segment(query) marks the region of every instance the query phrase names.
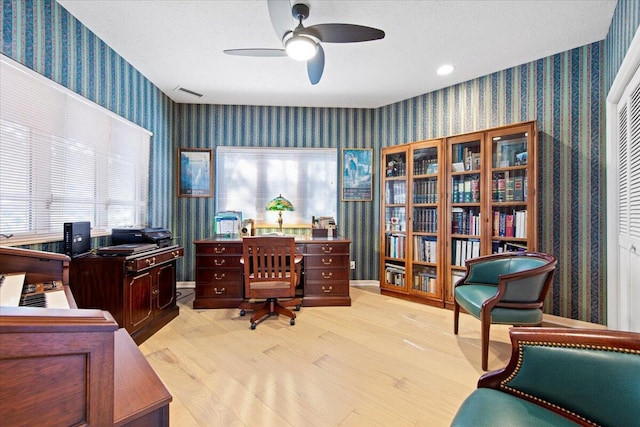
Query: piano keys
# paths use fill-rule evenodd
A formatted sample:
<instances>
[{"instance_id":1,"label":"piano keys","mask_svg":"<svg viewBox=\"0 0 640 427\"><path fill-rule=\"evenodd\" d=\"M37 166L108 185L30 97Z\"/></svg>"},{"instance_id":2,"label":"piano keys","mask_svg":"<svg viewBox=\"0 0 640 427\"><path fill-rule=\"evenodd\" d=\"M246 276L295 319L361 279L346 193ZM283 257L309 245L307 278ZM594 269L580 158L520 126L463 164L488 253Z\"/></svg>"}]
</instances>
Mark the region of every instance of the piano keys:
<instances>
[{"instance_id":1,"label":"piano keys","mask_svg":"<svg viewBox=\"0 0 640 427\"><path fill-rule=\"evenodd\" d=\"M62 282L54 280L35 284L25 284L26 273L8 273L0 276L0 306L11 307L29 307L52 308L68 309L70 308Z\"/></svg>"}]
</instances>

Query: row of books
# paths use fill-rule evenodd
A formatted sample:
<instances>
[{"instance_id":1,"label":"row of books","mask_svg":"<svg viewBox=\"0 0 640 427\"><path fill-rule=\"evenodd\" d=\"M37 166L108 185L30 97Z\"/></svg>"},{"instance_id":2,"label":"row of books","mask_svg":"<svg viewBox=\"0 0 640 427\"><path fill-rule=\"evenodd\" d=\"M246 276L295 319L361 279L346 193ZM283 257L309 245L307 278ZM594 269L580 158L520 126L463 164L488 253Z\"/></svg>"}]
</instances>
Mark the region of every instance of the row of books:
<instances>
[{"instance_id":1,"label":"row of books","mask_svg":"<svg viewBox=\"0 0 640 427\"><path fill-rule=\"evenodd\" d=\"M438 172L438 168L437 157L422 159L414 159L414 168L413 173L417 175L426 174L434 174Z\"/></svg>"},{"instance_id":2,"label":"row of books","mask_svg":"<svg viewBox=\"0 0 640 427\"><path fill-rule=\"evenodd\" d=\"M438 183L437 179L431 179L427 180L420 180L414 182L414 203L437 203L439 198Z\"/></svg>"},{"instance_id":3,"label":"row of books","mask_svg":"<svg viewBox=\"0 0 640 427\"><path fill-rule=\"evenodd\" d=\"M452 226L451 230L453 234L480 235L481 231L480 212L476 213L474 209L467 210L462 208L453 208L451 213L452 217Z\"/></svg>"},{"instance_id":4,"label":"row of books","mask_svg":"<svg viewBox=\"0 0 640 427\"><path fill-rule=\"evenodd\" d=\"M495 173L492 182L492 200L500 202L511 201L526 201L527 199L528 185L526 171L524 175L511 176L508 171L503 173Z\"/></svg>"},{"instance_id":5,"label":"row of books","mask_svg":"<svg viewBox=\"0 0 640 427\"><path fill-rule=\"evenodd\" d=\"M437 293L437 280L436 273L435 269L431 270L428 270L417 272L413 275L412 288L418 290L425 292L432 293Z\"/></svg>"},{"instance_id":6,"label":"row of books","mask_svg":"<svg viewBox=\"0 0 640 427\"><path fill-rule=\"evenodd\" d=\"M406 203L406 183L403 181L392 181L386 183L386 190L385 199L388 204L402 204Z\"/></svg>"},{"instance_id":7,"label":"row of books","mask_svg":"<svg viewBox=\"0 0 640 427\"><path fill-rule=\"evenodd\" d=\"M414 236L414 260L424 262L437 263L437 240L435 236Z\"/></svg>"},{"instance_id":8,"label":"row of books","mask_svg":"<svg viewBox=\"0 0 640 427\"><path fill-rule=\"evenodd\" d=\"M452 177L452 203L469 203L480 202L480 179L478 175L458 175Z\"/></svg>"},{"instance_id":9,"label":"row of books","mask_svg":"<svg viewBox=\"0 0 640 427\"><path fill-rule=\"evenodd\" d=\"M386 174L387 177L399 177L406 176L406 165L403 161L397 160L392 160L387 163Z\"/></svg>"},{"instance_id":10,"label":"row of books","mask_svg":"<svg viewBox=\"0 0 640 427\"><path fill-rule=\"evenodd\" d=\"M513 211L513 213L509 213L498 211L493 211L493 235L503 237L527 238L527 210L520 210L518 211Z\"/></svg>"},{"instance_id":11,"label":"row of books","mask_svg":"<svg viewBox=\"0 0 640 427\"><path fill-rule=\"evenodd\" d=\"M465 261L468 259L475 258L480 256L480 239L452 239L452 265L461 266L465 266Z\"/></svg>"},{"instance_id":12,"label":"row of books","mask_svg":"<svg viewBox=\"0 0 640 427\"><path fill-rule=\"evenodd\" d=\"M514 242L506 242L493 240L492 243L492 253L515 252L523 252L527 251L527 245Z\"/></svg>"},{"instance_id":13,"label":"row of books","mask_svg":"<svg viewBox=\"0 0 640 427\"><path fill-rule=\"evenodd\" d=\"M385 266L385 279L386 283L394 286L403 287L405 283L405 270L404 266L394 264L386 263Z\"/></svg>"},{"instance_id":14,"label":"row of books","mask_svg":"<svg viewBox=\"0 0 640 427\"><path fill-rule=\"evenodd\" d=\"M385 252L389 257L394 258L404 258L405 256L406 236L402 234L398 234L386 233L386 247Z\"/></svg>"},{"instance_id":15,"label":"row of books","mask_svg":"<svg viewBox=\"0 0 640 427\"><path fill-rule=\"evenodd\" d=\"M438 216L437 209L433 208L414 208L413 231L418 232L429 232L436 233L438 230Z\"/></svg>"}]
</instances>

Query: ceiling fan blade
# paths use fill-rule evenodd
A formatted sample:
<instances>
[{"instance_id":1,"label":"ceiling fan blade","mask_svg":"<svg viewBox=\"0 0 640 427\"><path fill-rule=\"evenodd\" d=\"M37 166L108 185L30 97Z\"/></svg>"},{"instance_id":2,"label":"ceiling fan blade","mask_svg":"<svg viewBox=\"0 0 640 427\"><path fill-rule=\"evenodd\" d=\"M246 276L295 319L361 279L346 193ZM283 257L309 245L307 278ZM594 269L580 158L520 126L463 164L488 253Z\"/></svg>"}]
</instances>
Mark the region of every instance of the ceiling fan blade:
<instances>
[{"instance_id":1,"label":"ceiling fan blade","mask_svg":"<svg viewBox=\"0 0 640 427\"><path fill-rule=\"evenodd\" d=\"M342 43L361 42L381 39L385 37L385 32L382 30L365 26L350 24L345 24L329 23L327 24L319 24L307 27L299 31L300 34L307 34L315 37L319 39L323 42L336 43Z\"/></svg>"},{"instance_id":2,"label":"ceiling fan blade","mask_svg":"<svg viewBox=\"0 0 640 427\"><path fill-rule=\"evenodd\" d=\"M229 55L241 56L262 57L282 57L287 56L285 49L260 48L250 48L246 49L229 49L222 51Z\"/></svg>"},{"instance_id":3,"label":"ceiling fan blade","mask_svg":"<svg viewBox=\"0 0 640 427\"><path fill-rule=\"evenodd\" d=\"M282 40L287 32L291 31L293 25L292 24L291 6L289 0L267 0L270 18L274 29L279 39Z\"/></svg>"},{"instance_id":4,"label":"ceiling fan blade","mask_svg":"<svg viewBox=\"0 0 640 427\"><path fill-rule=\"evenodd\" d=\"M309 79L312 85L314 85L318 83L322 77L324 66L325 57L323 47L318 43L316 55L307 61L307 68Z\"/></svg>"}]
</instances>

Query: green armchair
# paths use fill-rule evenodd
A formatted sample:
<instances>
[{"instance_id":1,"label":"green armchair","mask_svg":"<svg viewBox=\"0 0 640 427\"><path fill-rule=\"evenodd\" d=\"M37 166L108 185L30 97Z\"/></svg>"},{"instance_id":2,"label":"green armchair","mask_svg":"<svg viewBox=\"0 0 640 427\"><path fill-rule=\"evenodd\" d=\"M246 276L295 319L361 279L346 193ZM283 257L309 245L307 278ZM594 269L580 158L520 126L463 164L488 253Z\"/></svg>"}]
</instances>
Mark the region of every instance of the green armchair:
<instances>
[{"instance_id":1,"label":"green armchair","mask_svg":"<svg viewBox=\"0 0 640 427\"><path fill-rule=\"evenodd\" d=\"M544 301L553 277L557 261L554 256L535 252L510 252L479 257L466 261L466 274L454 287L454 334L458 334L460 308L464 310L481 321L482 369L486 371L488 363L489 331L491 323L524 326L541 326Z\"/></svg>"},{"instance_id":2,"label":"green armchair","mask_svg":"<svg viewBox=\"0 0 640 427\"><path fill-rule=\"evenodd\" d=\"M452 427L525 426L640 426L640 334L636 333L597 329L533 328L511 328L512 354L507 366L502 369L484 374L478 381L477 388L465 399L451 423Z\"/></svg>"}]
</instances>

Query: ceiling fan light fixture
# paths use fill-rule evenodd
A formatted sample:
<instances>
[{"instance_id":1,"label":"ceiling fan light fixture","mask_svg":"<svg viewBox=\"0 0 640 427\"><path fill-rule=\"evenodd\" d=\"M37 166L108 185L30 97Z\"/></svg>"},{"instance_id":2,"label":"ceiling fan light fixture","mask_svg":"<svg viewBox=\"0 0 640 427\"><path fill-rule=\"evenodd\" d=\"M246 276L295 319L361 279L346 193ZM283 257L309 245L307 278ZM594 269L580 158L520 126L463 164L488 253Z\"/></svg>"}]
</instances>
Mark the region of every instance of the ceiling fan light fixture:
<instances>
[{"instance_id":1,"label":"ceiling fan light fixture","mask_svg":"<svg viewBox=\"0 0 640 427\"><path fill-rule=\"evenodd\" d=\"M285 48L288 56L295 60L304 61L311 59L317 53L317 45L315 41L308 37L298 35L294 35L286 41Z\"/></svg>"}]
</instances>

